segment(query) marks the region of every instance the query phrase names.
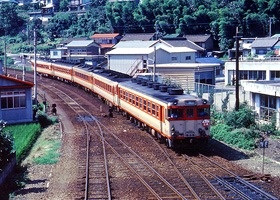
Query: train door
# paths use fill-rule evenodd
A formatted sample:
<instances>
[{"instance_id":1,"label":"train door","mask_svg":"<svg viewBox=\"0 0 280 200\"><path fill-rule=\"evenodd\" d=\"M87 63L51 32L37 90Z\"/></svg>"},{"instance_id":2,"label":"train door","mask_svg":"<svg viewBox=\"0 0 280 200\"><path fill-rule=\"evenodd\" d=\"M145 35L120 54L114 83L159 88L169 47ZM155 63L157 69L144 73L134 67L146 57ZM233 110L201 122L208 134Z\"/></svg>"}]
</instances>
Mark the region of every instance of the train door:
<instances>
[{"instance_id":1,"label":"train door","mask_svg":"<svg viewBox=\"0 0 280 200\"><path fill-rule=\"evenodd\" d=\"M195 134L195 130L197 129L195 122L195 108L193 107L186 107L185 111L186 111L185 129L185 133L189 135L190 134Z\"/></svg>"}]
</instances>

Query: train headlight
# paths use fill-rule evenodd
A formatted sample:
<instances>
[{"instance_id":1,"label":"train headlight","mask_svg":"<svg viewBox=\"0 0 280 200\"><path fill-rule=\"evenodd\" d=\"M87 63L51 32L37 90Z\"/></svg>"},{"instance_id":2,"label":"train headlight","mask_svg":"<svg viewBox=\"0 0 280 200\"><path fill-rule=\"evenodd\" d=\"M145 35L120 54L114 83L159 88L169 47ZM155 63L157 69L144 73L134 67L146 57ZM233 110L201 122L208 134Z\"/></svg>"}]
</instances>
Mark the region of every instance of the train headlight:
<instances>
[{"instance_id":1,"label":"train headlight","mask_svg":"<svg viewBox=\"0 0 280 200\"><path fill-rule=\"evenodd\" d=\"M207 104L207 100L203 99L202 102L203 104Z\"/></svg>"},{"instance_id":2,"label":"train headlight","mask_svg":"<svg viewBox=\"0 0 280 200\"><path fill-rule=\"evenodd\" d=\"M171 130L171 131L175 131L175 129L174 125L172 125Z\"/></svg>"},{"instance_id":3,"label":"train headlight","mask_svg":"<svg viewBox=\"0 0 280 200\"><path fill-rule=\"evenodd\" d=\"M173 105L177 105L178 104L178 100L174 100L173 103Z\"/></svg>"}]
</instances>

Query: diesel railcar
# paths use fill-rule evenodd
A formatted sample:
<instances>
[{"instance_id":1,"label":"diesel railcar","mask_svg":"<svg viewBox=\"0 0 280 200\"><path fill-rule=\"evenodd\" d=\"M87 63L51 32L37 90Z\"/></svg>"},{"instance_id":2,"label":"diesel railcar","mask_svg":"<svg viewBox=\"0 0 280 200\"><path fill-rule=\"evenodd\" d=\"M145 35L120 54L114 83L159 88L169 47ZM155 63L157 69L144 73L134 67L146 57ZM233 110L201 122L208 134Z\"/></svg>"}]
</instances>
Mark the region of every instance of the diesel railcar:
<instances>
[{"instance_id":1,"label":"diesel railcar","mask_svg":"<svg viewBox=\"0 0 280 200\"><path fill-rule=\"evenodd\" d=\"M36 64L38 73L56 78L57 79L77 84L96 94L116 110L120 112L130 120L140 127L153 135L160 140L166 143L168 147L173 148L179 146L193 146L193 144L201 146L206 144L210 137L210 106L207 100L184 93L182 89L173 87L156 82L151 81L152 77L151 74L138 74L138 76L133 78L114 72L102 69L98 69L83 68L80 66L67 66L63 63L52 63L44 61L37 61Z\"/></svg>"}]
</instances>

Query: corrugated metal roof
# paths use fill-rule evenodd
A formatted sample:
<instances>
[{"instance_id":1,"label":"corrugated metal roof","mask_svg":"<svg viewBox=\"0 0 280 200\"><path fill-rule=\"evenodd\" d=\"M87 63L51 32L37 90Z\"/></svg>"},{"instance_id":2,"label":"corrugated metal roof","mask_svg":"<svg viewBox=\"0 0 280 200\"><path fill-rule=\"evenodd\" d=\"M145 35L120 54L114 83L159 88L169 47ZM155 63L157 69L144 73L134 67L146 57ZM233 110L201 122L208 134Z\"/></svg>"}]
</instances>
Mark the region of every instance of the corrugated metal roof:
<instances>
[{"instance_id":1,"label":"corrugated metal roof","mask_svg":"<svg viewBox=\"0 0 280 200\"><path fill-rule=\"evenodd\" d=\"M272 38L269 37L265 38L256 38L256 39L251 45L252 48L256 48L265 47L270 48L274 46L278 41L278 38Z\"/></svg>"},{"instance_id":2,"label":"corrugated metal roof","mask_svg":"<svg viewBox=\"0 0 280 200\"><path fill-rule=\"evenodd\" d=\"M112 33L110 34L95 34L92 36L90 37L94 39L109 38L114 38L120 35L117 33Z\"/></svg>"},{"instance_id":3,"label":"corrugated metal roof","mask_svg":"<svg viewBox=\"0 0 280 200\"><path fill-rule=\"evenodd\" d=\"M201 58L196 58L196 62L201 63L215 63L224 64L225 62L215 57L205 57Z\"/></svg>"},{"instance_id":4,"label":"corrugated metal roof","mask_svg":"<svg viewBox=\"0 0 280 200\"><path fill-rule=\"evenodd\" d=\"M111 55L117 55L115 54L121 55L126 54L130 55L137 54L142 54L146 55L151 53L155 50L154 49L153 47L145 48L140 48L136 47L138 48L116 48L106 54ZM189 52L195 52L197 51L186 47L171 47L163 45L159 45L157 48L157 49L161 49L167 52L172 53Z\"/></svg>"},{"instance_id":5,"label":"corrugated metal roof","mask_svg":"<svg viewBox=\"0 0 280 200\"><path fill-rule=\"evenodd\" d=\"M0 83L0 88L5 89L5 88L14 87L29 88L34 86L35 85L31 82L26 81L22 81L22 80L11 77L10 77L3 75L0 74L0 79L10 81L14 83L18 83L15 85L2 85L2 81L0 81L1 85Z\"/></svg>"},{"instance_id":6,"label":"corrugated metal roof","mask_svg":"<svg viewBox=\"0 0 280 200\"><path fill-rule=\"evenodd\" d=\"M208 40L211 36L212 35L205 34L207 35L200 34L202 35L185 35L185 37L189 40L193 42L204 42Z\"/></svg>"},{"instance_id":7,"label":"corrugated metal roof","mask_svg":"<svg viewBox=\"0 0 280 200\"><path fill-rule=\"evenodd\" d=\"M160 45L162 46L157 47L164 50L170 53L178 53L183 52L181 53L186 52L196 52L196 50L186 47L171 47Z\"/></svg>"},{"instance_id":8,"label":"corrugated metal roof","mask_svg":"<svg viewBox=\"0 0 280 200\"><path fill-rule=\"evenodd\" d=\"M68 44L64 46L69 47L86 47L95 42L92 40L77 40L79 41L74 40L76 41L72 41Z\"/></svg>"},{"instance_id":9,"label":"corrugated metal roof","mask_svg":"<svg viewBox=\"0 0 280 200\"><path fill-rule=\"evenodd\" d=\"M148 48L156 42L157 41L147 41L135 40L133 41L121 41L114 46L114 48L137 48L135 47L140 48Z\"/></svg>"},{"instance_id":10,"label":"corrugated metal roof","mask_svg":"<svg viewBox=\"0 0 280 200\"><path fill-rule=\"evenodd\" d=\"M125 34L121 40L122 41L132 41L136 40L147 41L152 40L152 39L154 35L154 33L142 33L138 34L134 33L135 34Z\"/></svg>"},{"instance_id":11,"label":"corrugated metal roof","mask_svg":"<svg viewBox=\"0 0 280 200\"><path fill-rule=\"evenodd\" d=\"M151 53L155 50L152 48L117 48L115 49L114 49L106 53L106 54L111 55L133 55L137 54L146 55Z\"/></svg>"},{"instance_id":12,"label":"corrugated metal roof","mask_svg":"<svg viewBox=\"0 0 280 200\"><path fill-rule=\"evenodd\" d=\"M191 41L187 40L163 40L166 42L175 47L186 47L199 51L204 51L205 49L196 44Z\"/></svg>"}]
</instances>

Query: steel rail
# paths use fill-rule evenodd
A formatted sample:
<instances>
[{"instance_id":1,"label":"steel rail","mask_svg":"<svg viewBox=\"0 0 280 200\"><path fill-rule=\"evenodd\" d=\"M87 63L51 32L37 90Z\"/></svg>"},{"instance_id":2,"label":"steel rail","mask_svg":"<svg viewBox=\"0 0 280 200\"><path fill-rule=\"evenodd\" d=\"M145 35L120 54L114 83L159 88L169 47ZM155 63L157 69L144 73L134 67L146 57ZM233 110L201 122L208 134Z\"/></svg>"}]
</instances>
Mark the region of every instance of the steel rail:
<instances>
[{"instance_id":1,"label":"steel rail","mask_svg":"<svg viewBox=\"0 0 280 200\"><path fill-rule=\"evenodd\" d=\"M58 91L57 95L63 100L82 120L86 129L87 137L87 143L86 162L86 171L85 184L85 188L84 199L87 200L89 191L88 192L89 178L89 162L90 158L89 154L90 148L90 144L91 138L88 129L88 122L85 120L84 120L82 116L78 111L73 105L75 105L77 106L86 113L89 114L89 113L85 108L81 106L72 98L68 95L62 91L52 86L48 86L48 87L52 87L54 90ZM111 200L110 180L108 170L108 165L107 161L105 148L103 133L99 133L102 135L99 137L103 138L101 141L102 141L103 150L104 162L106 178L107 190L108 195L108 199ZM72 101L72 103L67 102L61 95L62 94L66 97ZM91 118L96 120L96 118L90 114ZM99 128L100 131L101 129L101 128L97 122L97 124Z\"/></svg>"},{"instance_id":2,"label":"steel rail","mask_svg":"<svg viewBox=\"0 0 280 200\"><path fill-rule=\"evenodd\" d=\"M155 142L158 147L158 149L160 149L166 157L167 160L169 160L170 164L171 162L176 172L180 177L187 187L197 200L201 199L197 193L194 190L189 183L185 178L180 171L176 166L169 156L165 149L164 149L160 146L156 140L151 140ZM214 192L221 200L225 200L225 199L221 193L199 172L201 171L196 171L205 182Z\"/></svg>"},{"instance_id":3,"label":"steel rail","mask_svg":"<svg viewBox=\"0 0 280 200\"><path fill-rule=\"evenodd\" d=\"M158 178L164 182L171 190L177 194L180 198L185 199L185 197L175 188L162 176L151 166L139 155L134 151L126 144L121 140L113 134L112 135L110 130L108 133L121 143L126 149L136 157L148 168L155 174L156 174ZM105 141L106 143L119 158L122 159L123 163L127 165L126 166L134 172L142 183L158 198L161 199L158 195L140 175L132 168L130 164L126 162L122 155L120 155L110 143L106 140ZM104 128L108 130L106 126L99 122L103 127Z\"/></svg>"},{"instance_id":4,"label":"steel rail","mask_svg":"<svg viewBox=\"0 0 280 200\"><path fill-rule=\"evenodd\" d=\"M257 192L258 192L267 197L269 199L276 200L279 199L275 197L266 192L265 192L254 185L246 181L239 176L234 173L230 171L224 167L213 161L207 157L201 154L199 155L215 165L219 167L228 173L241 182Z\"/></svg>"}]
</instances>

